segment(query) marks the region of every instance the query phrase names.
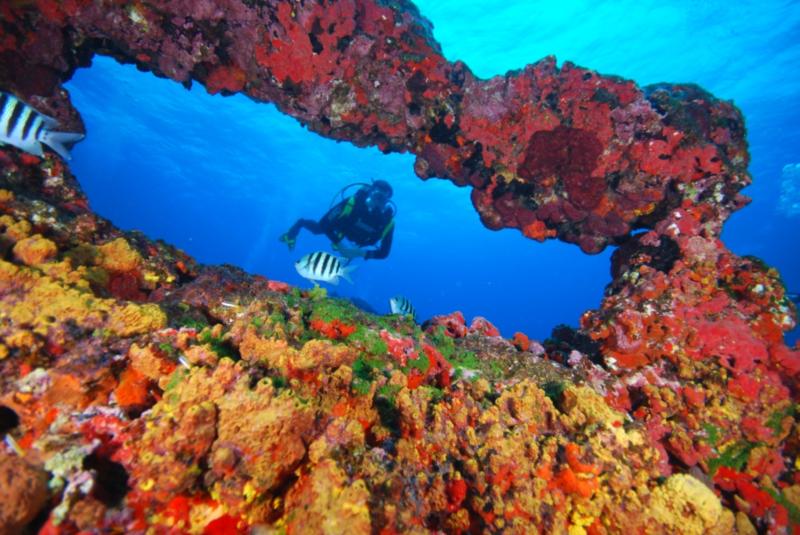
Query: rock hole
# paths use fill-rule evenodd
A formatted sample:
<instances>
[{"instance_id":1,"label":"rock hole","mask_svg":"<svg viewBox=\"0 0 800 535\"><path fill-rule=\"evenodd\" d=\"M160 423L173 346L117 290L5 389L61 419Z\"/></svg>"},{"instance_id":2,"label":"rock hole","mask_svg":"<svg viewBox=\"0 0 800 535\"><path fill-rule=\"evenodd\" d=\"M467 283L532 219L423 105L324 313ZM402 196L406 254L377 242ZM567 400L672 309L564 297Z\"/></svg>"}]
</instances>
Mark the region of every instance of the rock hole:
<instances>
[{"instance_id":1,"label":"rock hole","mask_svg":"<svg viewBox=\"0 0 800 535\"><path fill-rule=\"evenodd\" d=\"M129 476L123 465L117 462L111 460L96 453L93 453L83 459L83 468L94 471L95 477L95 483L92 490L92 496L108 507L115 507L119 505L129 490L128 482Z\"/></svg>"},{"instance_id":2,"label":"rock hole","mask_svg":"<svg viewBox=\"0 0 800 535\"><path fill-rule=\"evenodd\" d=\"M311 286L294 271L294 262L305 253L330 248L328 240L302 232L295 250L290 252L277 238L298 218L321 218L338 190L351 183L385 178L393 185L398 210L394 243L388 259L365 262L355 274L355 283L328 287L329 293L367 304L378 313L389 313L388 298L401 293L412 302L421 320L460 309L469 323L476 316L485 316L509 339L518 330L541 342L559 322L576 326L582 312L599 304L608 280L611 248L596 256L585 255L575 246L550 240L540 244L523 237L518 230L486 230L470 201L470 187L459 188L444 180L421 180L413 174L413 156L396 154L382 155L376 147L365 149L319 137L268 104L257 104L241 95L226 97L208 95L199 83L188 91L180 85L118 64L112 59L96 56L91 68L79 70L67 86L88 127L88 137L74 148L71 167L89 197L92 209L124 230L140 230L151 239L164 239L206 264L234 264L252 273L306 288ZM421 90L425 80L415 79L411 86Z\"/></svg>"},{"instance_id":3,"label":"rock hole","mask_svg":"<svg viewBox=\"0 0 800 535\"><path fill-rule=\"evenodd\" d=\"M0 435L4 435L19 425L20 421L19 417L13 409L4 405L0 405Z\"/></svg>"}]
</instances>

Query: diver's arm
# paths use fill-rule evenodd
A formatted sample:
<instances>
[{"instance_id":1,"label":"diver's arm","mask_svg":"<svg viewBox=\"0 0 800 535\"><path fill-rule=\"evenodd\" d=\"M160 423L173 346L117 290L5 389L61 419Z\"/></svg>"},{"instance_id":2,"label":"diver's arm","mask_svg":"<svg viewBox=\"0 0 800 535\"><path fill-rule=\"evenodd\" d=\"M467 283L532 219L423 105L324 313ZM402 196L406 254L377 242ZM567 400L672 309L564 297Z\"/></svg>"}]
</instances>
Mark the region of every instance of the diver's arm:
<instances>
[{"instance_id":1,"label":"diver's arm","mask_svg":"<svg viewBox=\"0 0 800 535\"><path fill-rule=\"evenodd\" d=\"M341 201L327 211L320 220L320 223L329 227L335 223L340 223L344 211L350 199L349 198ZM350 214L349 212L343 216L345 217Z\"/></svg>"},{"instance_id":2,"label":"diver's arm","mask_svg":"<svg viewBox=\"0 0 800 535\"><path fill-rule=\"evenodd\" d=\"M381 240L379 247L376 249L366 250L364 256L365 260L372 259L385 259L389 253L392 245L394 226L394 222L392 221L390 229L385 234Z\"/></svg>"}]
</instances>

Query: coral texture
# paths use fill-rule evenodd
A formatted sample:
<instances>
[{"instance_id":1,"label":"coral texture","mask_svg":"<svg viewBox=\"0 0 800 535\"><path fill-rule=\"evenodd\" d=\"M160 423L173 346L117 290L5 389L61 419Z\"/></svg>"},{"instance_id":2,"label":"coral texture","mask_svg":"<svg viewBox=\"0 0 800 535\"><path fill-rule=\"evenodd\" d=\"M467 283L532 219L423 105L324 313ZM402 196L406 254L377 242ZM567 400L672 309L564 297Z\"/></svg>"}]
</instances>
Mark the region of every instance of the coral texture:
<instances>
[{"instance_id":1,"label":"coral texture","mask_svg":"<svg viewBox=\"0 0 800 535\"><path fill-rule=\"evenodd\" d=\"M432 36L430 26L409 1L346 0L311 2L254 2L242 0L109 2L40 0L3 5L0 15L4 38L0 43L0 85L77 129L81 121L60 84L99 52L184 84L200 81L210 93L244 92L257 101L274 102L280 109L326 137L417 155L415 169L420 178L439 177L473 188L472 201L484 224L491 228L515 227L533 239L557 238L577 244L591 254L626 238L633 229L652 228L656 221L700 189L721 198L706 203L719 221L747 201L737 193L750 182L741 114L734 107L691 85L662 85L639 88L631 81L610 77L567 63L559 68L552 56L518 71L484 81L475 77L464 63L447 63Z\"/></svg>"},{"instance_id":2,"label":"coral texture","mask_svg":"<svg viewBox=\"0 0 800 535\"><path fill-rule=\"evenodd\" d=\"M756 259L735 256L719 239L724 219L744 202L737 191L749 181L742 119L736 109L693 86L645 87L547 59L504 77L478 81L464 64L447 64L414 6L401 1L278 2L234 1L109 2L40 0L0 4L0 84L72 127L81 123L60 84L98 51L183 83L203 82L210 92L244 91L258 100L269 100L325 136L417 154L416 173L472 186L475 206L489 227L517 227L534 240L557 236L593 253L614 242L611 283L599 308L584 313L577 329L558 327L543 345L518 332L508 341L487 319L454 312L417 325L408 317L371 315L320 290L304 291L227 266L203 266L172 246L117 229L91 211L80 186L56 155L35 157L0 146L0 432L6 434L0 457L0 517L12 533L25 524L41 533L125 532L130 533L485 533L788 533L800 524L800 427L797 422L800 349L785 346L782 333L794 326L797 313L776 272Z\"/></svg>"}]
</instances>

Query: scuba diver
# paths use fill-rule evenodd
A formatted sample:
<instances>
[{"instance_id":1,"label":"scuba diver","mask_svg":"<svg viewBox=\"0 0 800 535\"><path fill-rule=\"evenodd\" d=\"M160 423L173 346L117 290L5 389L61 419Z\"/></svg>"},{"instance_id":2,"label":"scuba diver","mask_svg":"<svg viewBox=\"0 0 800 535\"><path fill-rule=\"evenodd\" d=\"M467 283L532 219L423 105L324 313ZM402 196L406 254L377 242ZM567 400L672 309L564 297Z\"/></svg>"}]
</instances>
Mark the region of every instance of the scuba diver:
<instances>
[{"instance_id":1,"label":"scuba diver","mask_svg":"<svg viewBox=\"0 0 800 535\"><path fill-rule=\"evenodd\" d=\"M383 180L373 180L371 184L357 183L346 186L333 198L341 196L342 200L330 208L326 214L318 221L307 219L298 219L287 232L278 239L287 244L290 250L294 249L299 231L304 228L315 234L325 234L331 241L334 249L347 259L362 257L366 260L371 259L383 259L387 257L391 247L394 228L394 216L397 208L390 199L393 191L389 183ZM361 186L353 195L345 197L344 192L353 186ZM341 245L344 239L355 244L355 248ZM379 243L376 249L364 248Z\"/></svg>"}]
</instances>

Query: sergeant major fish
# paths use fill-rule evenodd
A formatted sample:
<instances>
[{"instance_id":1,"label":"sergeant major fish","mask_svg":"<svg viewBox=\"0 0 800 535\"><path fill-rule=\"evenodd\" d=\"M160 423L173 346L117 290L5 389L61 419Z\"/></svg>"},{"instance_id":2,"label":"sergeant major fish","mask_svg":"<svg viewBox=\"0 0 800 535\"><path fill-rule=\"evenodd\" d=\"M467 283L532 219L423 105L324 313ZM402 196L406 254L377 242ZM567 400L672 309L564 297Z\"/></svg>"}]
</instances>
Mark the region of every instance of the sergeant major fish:
<instances>
[{"instance_id":1,"label":"sergeant major fish","mask_svg":"<svg viewBox=\"0 0 800 535\"><path fill-rule=\"evenodd\" d=\"M84 138L83 134L76 133L51 131L58 125L56 120L39 112L27 104L21 101L11 94L0 91L0 145L6 144L14 146L26 152L41 157L43 156L42 143L48 146L66 160L72 159L67 147Z\"/></svg>"},{"instance_id":2,"label":"sergeant major fish","mask_svg":"<svg viewBox=\"0 0 800 535\"><path fill-rule=\"evenodd\" d=\"M400 295L398 295L393 297L389 299L390 308L393 314L411 315L415 320L416 316L416 312L414 308L408 299Z\"/></svg>"},{"instance_id":3,"label":"sergeant major fish","mask_svg":"<svg viewBox=\"0 0 800 535\"><path fill-rule=\"evenodd\" d=\"M319 251L305 255L295 263L295 267L298 273L303 277L310 280L315 281L327 282L333 284L338 284L339 276L351 283L354 283L348 275L356 266L346 266L339 257L330 254L326 252Z\"/></svg>"}]
</instances>

